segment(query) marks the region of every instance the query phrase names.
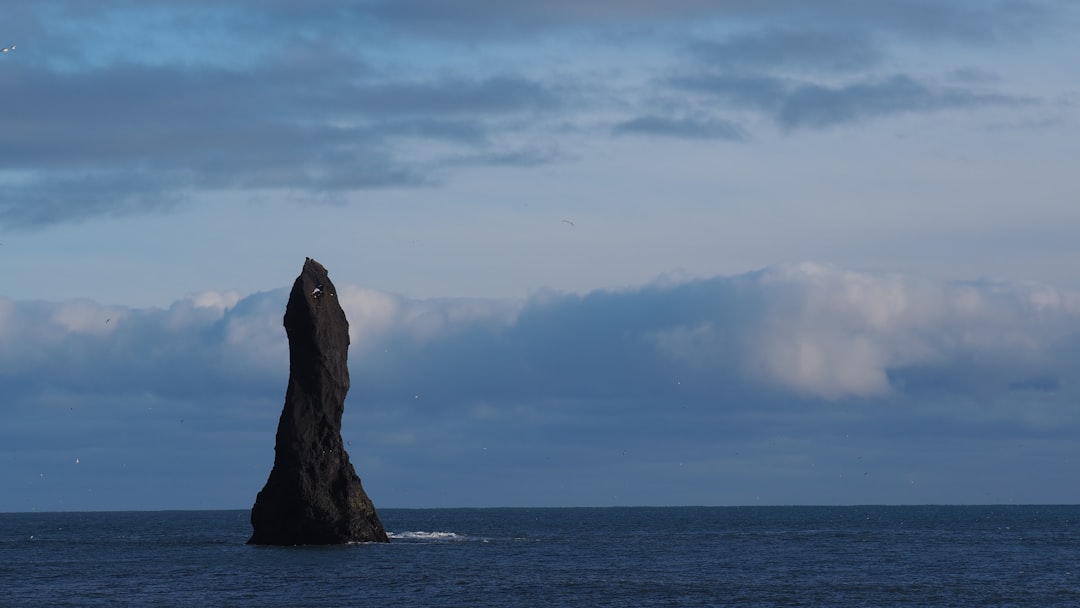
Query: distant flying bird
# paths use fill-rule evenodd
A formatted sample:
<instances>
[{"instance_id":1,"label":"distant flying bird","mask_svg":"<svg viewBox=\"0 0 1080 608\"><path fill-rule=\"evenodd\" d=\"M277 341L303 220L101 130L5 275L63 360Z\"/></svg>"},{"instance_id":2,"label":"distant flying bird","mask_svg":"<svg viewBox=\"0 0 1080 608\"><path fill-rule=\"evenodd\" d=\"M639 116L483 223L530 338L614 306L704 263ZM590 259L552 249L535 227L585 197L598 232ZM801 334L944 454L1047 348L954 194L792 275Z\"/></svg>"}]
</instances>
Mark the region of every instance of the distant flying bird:
<instances>
[{"instance_id":1,"label":"distant flying bird","mask_svg":"<svg viewBox=\"0 0 1080 608\"><path fill-rule=\"evenodd\" d=\"M563 219L562 222L568 224L572 227L574 227L574 223L571 221L567 219Z\"/></svg>"},{"instance_id":2,"label":"distant flying bird","mask_svg":"<svg viewBox=\"0 0 1080 608\"><path fill-rule=\"evenodd\" d=\"M4 47L0 49L0 53L7 53L7 52L15 50L16 46L17 45L12 45L9 47Z\"/></svg>"}]
</instances>

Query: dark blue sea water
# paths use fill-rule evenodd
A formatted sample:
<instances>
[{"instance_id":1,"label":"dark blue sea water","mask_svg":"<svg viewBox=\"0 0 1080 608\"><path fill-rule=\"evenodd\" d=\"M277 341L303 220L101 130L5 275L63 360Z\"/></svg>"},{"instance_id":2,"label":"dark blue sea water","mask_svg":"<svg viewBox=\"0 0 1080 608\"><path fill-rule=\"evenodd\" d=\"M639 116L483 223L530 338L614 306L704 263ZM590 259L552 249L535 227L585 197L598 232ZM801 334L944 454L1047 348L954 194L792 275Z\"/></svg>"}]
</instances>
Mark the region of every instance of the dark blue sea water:
<instances>
[{"instance_id":1,"label":"dark blue sea water","mask_svg":"<svg viewBox=\"0 0 1080 608\"><path fill-rule=\"evenodd\" d=\"M1012 606L1023 607L1080 606L1080 506L856 507L461 509L379 510L393 541L389 544L284 548L246 546L250 529L247 511L222 511L0 514L0 606L221 606L266 608L280 606L426 606L430 607L547 606Z\"/></svg>"}]
</instances>

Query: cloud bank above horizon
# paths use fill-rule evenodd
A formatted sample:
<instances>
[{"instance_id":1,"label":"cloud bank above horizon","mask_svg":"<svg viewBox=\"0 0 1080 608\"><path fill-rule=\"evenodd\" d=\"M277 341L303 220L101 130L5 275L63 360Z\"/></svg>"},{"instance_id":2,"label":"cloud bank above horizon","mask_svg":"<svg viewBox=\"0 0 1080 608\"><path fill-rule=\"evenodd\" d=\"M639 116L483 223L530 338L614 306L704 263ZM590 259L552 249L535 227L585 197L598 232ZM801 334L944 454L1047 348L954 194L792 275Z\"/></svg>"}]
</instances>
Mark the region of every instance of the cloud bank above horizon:
<instances>
[{"instance_id":1,"label":"cloud bank above horizon","mask_svg":"<svg viewBox=\"0 0 1080 608\"><path fill-rule=\"evenodd\" d=\"M338 288L350 324L352 389L346 408L346 438L365 483L389 506L651 503L632 479L665 462L680 472L657 472L652 484L676 484L658 500L666 504L808 503L830 494L839 502L981 502L977 489L993 500L1076 501L1076 494L1063 484L1031 488L1070 469L1061 467L1035 475L1025 468L1046 458L1076 458L1070 440L1080 428L1075 358L1080 349L1080 294L1037 285L937 282L896 275L871 275L815 263L772 267L742 275L694 279L663 278L640 287L575 294L542 291L526 299L411 299L350 284ZM0 299L0 375L7 389L0 484L17 490L0 510L112 508L159 504L121 488L129 475L154 488L178 506L243 507L269 471L273 434L287 376L288 348L281 322L288 289L244 295L210 292L180 300L167 308L127 308L86 301L47 302ZM989 462L969 462L973 453L992 461L1000 444L1031 446L1037 454L1013 453L1014 463L992 472L1000 487L983 487ZM855 453L878 462L878 486L841 481ZM118 497L87 497L83 488L112 486ZM199 484L212 486L199 500L183 495ZM919 461L941 450L948 462ZM753 478L752 487L722 480Z\"/></svg>"}]
</instances>

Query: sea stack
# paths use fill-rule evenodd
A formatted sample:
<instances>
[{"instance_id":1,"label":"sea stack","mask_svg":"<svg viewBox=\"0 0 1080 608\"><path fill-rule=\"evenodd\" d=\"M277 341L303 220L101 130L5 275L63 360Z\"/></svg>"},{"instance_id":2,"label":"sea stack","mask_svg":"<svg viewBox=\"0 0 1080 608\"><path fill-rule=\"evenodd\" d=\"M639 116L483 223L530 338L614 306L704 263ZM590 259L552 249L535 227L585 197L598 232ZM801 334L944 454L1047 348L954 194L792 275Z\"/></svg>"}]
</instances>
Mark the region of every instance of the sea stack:
<instances>
[{"instance_id":1,"label":"sea stack","mask_svg":"<svg viewBox=\"0 0 1080 608\"><path fill-rule=\"evenodd\" d=\"M290 371L284 406L277 429L274 466L264 487L258 494L250 516L254 532L247 543L262 545L321 545L357 542L388 542L388 537L345 451L340 431L345 398L350 385L347 360L349 342L348 323L326 269L313 259L307 258L301 273L294 282L283 319L290 347Z\"/></svg>"}]
</instances>

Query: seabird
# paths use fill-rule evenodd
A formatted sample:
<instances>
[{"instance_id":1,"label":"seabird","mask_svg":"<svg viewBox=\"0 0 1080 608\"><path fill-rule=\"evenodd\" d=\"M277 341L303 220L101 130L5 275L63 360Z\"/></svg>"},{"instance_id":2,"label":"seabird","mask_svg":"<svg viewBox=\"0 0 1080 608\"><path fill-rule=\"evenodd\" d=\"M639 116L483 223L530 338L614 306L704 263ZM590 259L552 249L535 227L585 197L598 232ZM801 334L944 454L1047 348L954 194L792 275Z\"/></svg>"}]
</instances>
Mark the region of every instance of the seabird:
<instances>
[{"instance_id":1,"label":"seabird","mask_svg":"<svg viewBox=\"0 0 1080 608\"><path fill-rule=\"evenodd\" d=\"M574 227L574 223L571 221L567 219L563 219L562 222L565 223L569 224L572 227Z\"/></svg>"},{"instance_id":2,"label":"seabird","mask_svg":"<svg viewBox=\"0 0 1080 608\"><path fill-rule=\"evenodd\" d=\"M7 53L7 52L15 50L16 46L17 45L12 45L9 47L4 47L0 49L0 53Z\"/></svg>"}]
</instances>

